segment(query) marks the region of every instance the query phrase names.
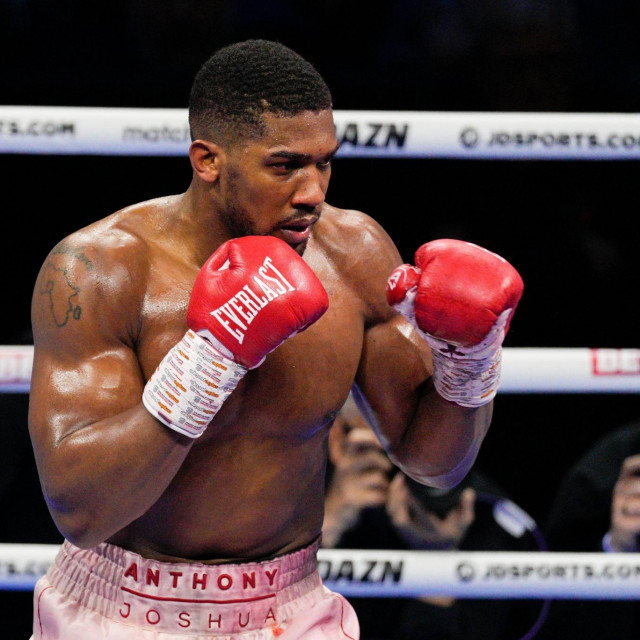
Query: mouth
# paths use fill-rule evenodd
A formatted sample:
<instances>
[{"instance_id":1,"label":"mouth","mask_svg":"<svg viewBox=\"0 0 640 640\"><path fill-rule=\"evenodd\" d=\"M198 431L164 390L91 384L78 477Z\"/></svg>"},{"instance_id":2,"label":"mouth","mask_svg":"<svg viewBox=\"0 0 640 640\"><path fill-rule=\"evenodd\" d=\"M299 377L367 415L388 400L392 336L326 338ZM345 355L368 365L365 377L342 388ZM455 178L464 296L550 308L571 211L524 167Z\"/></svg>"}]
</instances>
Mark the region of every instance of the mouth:
<instances>
[{"instance_id":1,"label":"mouth","mask_svg":"<svg viewBox=\"0 0 640 640\"><path fill-rule=\"evenodd\" d=\"M315 215L285 221L276 228L275 234L292 246L298 245L302 243L307 242L311 234L313 228L319 217Z\"/></svg>"}]
</instances>

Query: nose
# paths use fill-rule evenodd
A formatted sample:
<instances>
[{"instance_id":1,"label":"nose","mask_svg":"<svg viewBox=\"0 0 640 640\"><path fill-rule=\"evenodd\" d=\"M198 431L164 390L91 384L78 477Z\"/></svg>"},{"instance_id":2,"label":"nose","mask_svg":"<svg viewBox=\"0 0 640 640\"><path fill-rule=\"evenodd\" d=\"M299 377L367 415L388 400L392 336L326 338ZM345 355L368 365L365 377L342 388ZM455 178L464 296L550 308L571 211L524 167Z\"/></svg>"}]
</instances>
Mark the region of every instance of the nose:
<instances>
[{"instance_id":1,"label":"nose","mask_svg":"<svg viewBox=\"0 0 640 640\"><path fill-rule=\"evenodd\" d=\"M324 202L328 186L329 178L329 171L326 170L322 171L316 167L312 167L305 170L301 175L292 199L292 206L295 208L312 209L318 207Z\"/></svg>"}]
</instances>

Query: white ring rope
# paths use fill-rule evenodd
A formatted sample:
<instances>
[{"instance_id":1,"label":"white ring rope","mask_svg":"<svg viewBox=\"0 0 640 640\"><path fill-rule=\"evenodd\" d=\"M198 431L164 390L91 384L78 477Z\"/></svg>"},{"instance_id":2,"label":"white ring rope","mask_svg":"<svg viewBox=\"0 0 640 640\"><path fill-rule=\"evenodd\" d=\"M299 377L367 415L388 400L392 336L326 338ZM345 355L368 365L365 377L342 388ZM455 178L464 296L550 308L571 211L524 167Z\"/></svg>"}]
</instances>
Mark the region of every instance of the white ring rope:
<instances>
[{"instance_id":1,"label":"white ring rope","mask_svg":"<svg viewBox=\"0 0 640 640\"><path fill-rule=\"evenodd\" d=\"M335 110L336 133L341 143L339 155L343 157L505 159L564 159L575 160L640 159L640 114L614 113L516 113L387 111L347 111ZM186 155L189 143L187 109L23 106L0 106L0 153L165 156Z\"/></svg>"},{"instance_id":2,"label":"white ring rope","mask_svg":"<svg viewBox=\"0 0 640 640\"><path fill-rule=\"evenodd\" d=\"M501 393L640 393L640 349L578 348L504 348ZM14 392L25 393L29 391L33 359L33 346L0 346L0 392Z\"/></svg>"},{"instance_id":3,"label":"white ring rope","mask_svg":"<svg viewBox=\"0 0 640 640\"><path fill-rule=\"evenodd\" d=\"M530 598L640 600L640 554L532 552L460 552L321 549L318 554L320 575L329 588L351 597L411 597L425 595L448 595L460 598ZM16 544L0 544L0 590L33 590L35 583L46 571L59 549L58 545Z\"/></svg>"}]
</instances>

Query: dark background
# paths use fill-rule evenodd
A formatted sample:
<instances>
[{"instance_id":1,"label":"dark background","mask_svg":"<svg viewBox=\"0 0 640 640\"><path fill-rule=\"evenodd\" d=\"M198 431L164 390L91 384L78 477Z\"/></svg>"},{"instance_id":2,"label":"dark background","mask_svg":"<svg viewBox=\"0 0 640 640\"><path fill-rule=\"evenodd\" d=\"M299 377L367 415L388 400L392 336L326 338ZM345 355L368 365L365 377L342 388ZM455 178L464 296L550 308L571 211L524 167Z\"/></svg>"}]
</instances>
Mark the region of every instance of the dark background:
<instances>
[{"instance_id":1,"label":"dark background","mask_svg":"<svg viewBox=\"0 0 640 640\"><path fill-rule=\"evenodd\" d=\"M0 105L185 107L191 81L200 64L218 47L250 36L281 40L312 61L333 89L335 109L478 111L638 112L640 104L639 4L630 0L402 0L378 6L346 0L326 2L189 0L82 3L67 0L0 0ZM435 237L458 237L476 242L508 258L522 272L526 291L505 345L512 347L636 347L638 270L637 161L514 161L337 159L327 200L334 205L368 212L386 227L408 262L419 244ZM5 344L29 343L29 304L35 275L48 250L68 233L133 202L185 190L191 177L187 158L0 155L3 249L0 253L4 307L1 318ZM479 458L479 467L499 481L542 525L561 474L595 439L639 414L636 394L500 395L493 425ZM59 542L41 498L26 428L27 396L1 395L0 542ZM16 638L29 636L27 594L0 593L0 608L11 612Z\"/></svg>"}]
</instances>

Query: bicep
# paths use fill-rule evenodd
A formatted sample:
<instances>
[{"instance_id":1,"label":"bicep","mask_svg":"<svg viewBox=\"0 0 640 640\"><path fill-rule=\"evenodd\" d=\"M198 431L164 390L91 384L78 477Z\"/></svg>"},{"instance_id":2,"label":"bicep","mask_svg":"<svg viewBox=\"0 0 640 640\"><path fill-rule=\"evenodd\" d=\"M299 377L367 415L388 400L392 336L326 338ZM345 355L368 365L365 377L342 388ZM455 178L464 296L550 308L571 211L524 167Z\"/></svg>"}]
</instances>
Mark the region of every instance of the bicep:
<instances>
[{"instance_id":1,"label":"bicep","mask_svg":"<svg viewBox=\"0 0 640 640\"><path fill-rule=\"evenodd\" d=\"M78 429L124 411L139 403L142 391L142 381L129 350L123 347L118 349L94 343L90 352L70 361L67 353L62 355L56 350L65 348L65 340L60 340L53 346L35 350L30 398L29 419L31 433L35 444L55 444Z\"/></svg>"},{"instance_id":2,"label":"bicep","mask_svg":"<svg viewBox=\"0 0 640 640\"><path fill-rule=\"evenodd\" d=\"M415 413L421 389L431 376L432 367L430 350L424 341L404 318L395 312L390 312L388 319L369 328L365 332L361 362L356 376L354 392L356 400L378 434L385 447L393 447L402 437L407 426L411 421Z\"/></svg>"},{"instance_id":3,"label":"bicep","mask_svg":"<svg viewBox=\"0 0 640 640\"><path fill-rule=\"evenodd\" d=\"M134 350L126 339L127 331L121 301L105 298L96 284L94 274L86 272L86 265L62 260L49 259L42 268L35 286L32 305L32 324L34 336L34 358L30 396L29 421L31 435L36 451L56 444L78 429L124 411L139 402L143 381Z\"/></svg>"},{"instance_id":4,"label":"bicep","mask_svg":"<svg viewBox=\"0 0 640 640\"><path fill-rule=\"evenodd\" d=\"M432 367L430 350L423 339L406 319L388 305L386 293L388 279L394 270L402 264L402 259L393 241L382 227L373 219L358 215L356 221L358 249L356 266L361 265L361 269L356 271L354 289L363 300L364 333L361 357L355 380L354 395L363 413L377 433L386 449L393 448L403 436L407 427L414 417L423 386L431 376Z\"/></svg>"}]
</instances>

